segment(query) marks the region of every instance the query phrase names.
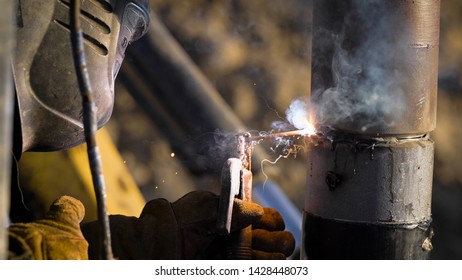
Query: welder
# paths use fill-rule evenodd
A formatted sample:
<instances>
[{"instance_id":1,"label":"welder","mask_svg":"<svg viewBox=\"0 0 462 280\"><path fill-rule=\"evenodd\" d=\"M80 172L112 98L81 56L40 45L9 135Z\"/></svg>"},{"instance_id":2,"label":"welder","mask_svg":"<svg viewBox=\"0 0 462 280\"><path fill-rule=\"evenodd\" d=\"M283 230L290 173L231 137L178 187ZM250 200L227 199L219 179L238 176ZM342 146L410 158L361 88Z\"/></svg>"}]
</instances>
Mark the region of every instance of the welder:
<instances>
[{"instance_id":1,"label":"welder","mask_svg":"<svg viewBox=\"0 0 462 280\"><path fill-rule=\"evenodd\" d=\"M70 34L70 0L17 0L17 18L16 47L12 61L12 66L16 92L15 134L13 148L16 162L24 151L56 151L70 148L84 142L84 133L82 121L82 102L73 61ZM209 192L195 191L172 203L164 199L156 199L148 202L139 217L129 217L121 215L110 216L112 247L115 259L223 259L228 236L219 236L216 231L219 196ZM86 54L86 61L93 89L97 113L98 127L102 127L109 119L114 105L114 80L122 63L127 46L145 34L149 24L149 0L90 0L82 2L81 14ZM10 218L13 223L9 228L9 259L88 259L99 258L97 221L80 225L85 211L83 204L77 199L67 196L57 198L44 218L32 221L20 212L21 201L16 196L18 186L13 183ZM251 225L253 229L252 257L258 259L283 259L291 255L294 249L294 239L291 233L284 231L284 222L278 212L251 202L235 199L231 231L237 231ZM42 186L49 189L54 186Z\"/></svg>"}]
</instances>

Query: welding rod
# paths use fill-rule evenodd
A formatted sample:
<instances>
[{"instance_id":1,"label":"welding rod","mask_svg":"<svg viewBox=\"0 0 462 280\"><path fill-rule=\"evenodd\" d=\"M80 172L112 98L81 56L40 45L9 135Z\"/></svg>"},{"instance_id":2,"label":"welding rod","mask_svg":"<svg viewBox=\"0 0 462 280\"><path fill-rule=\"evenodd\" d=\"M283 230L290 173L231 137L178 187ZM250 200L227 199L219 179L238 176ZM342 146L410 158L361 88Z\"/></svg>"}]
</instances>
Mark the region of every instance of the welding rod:
<instances>
[{"instance_id":1,"label":"welding rod","mask_svg":"<svg viewBox=\"0 0 462 280\"><path fill-rule=\"evenodd\" d=\"M318 132L313 133L309 133L304 129L301 130L298 130L283 132L269 134L263 135L252 136L251 139L253 141L257 141L265 139L281 137L289 137L300 136L309 137L318 136L322 135Z\"/></svg>"}]
</instances>

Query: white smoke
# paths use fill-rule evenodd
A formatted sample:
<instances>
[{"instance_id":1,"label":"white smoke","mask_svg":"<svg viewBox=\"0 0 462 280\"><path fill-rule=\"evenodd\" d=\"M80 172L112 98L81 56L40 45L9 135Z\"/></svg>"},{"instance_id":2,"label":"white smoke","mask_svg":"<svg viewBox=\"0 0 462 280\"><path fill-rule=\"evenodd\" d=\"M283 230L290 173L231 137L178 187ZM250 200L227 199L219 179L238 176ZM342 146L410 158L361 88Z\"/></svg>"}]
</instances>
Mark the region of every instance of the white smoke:
<instances>
[{"instance_id":1,"label":"white smoke","mask_svg":"<svg viewBox=\"0 0 462 280\"><path fill-rule=\"evenodd\" d=\"M402 86L407 78L399 69L400 65L411 65L405 61L413 57L410 50L405 27L398 26L394 23L390 24L394 16L386 1L369 0L371 1L351 0L355 7L350 14L345 16L342 29L338 34L323 30L321 35L312 39L317 41L317 46L322 48L324 41L333 51L332 61L318 60L322 63L332 63L328 66L332 72L332 83L328 87L313 89L310 97L304 97L293 100L286 112L286 120L297 129L305 129L312 121L317 127L344 128L358 130L364 133L375 127L384 128L392 128L395 124L393 120L397 120L404 116L406 109L405 91ZM273 123L273 128L280 130L284 126L281 122ZM358 45L351 46L352 42Z\"/></svg>"},{"instance_id":2,"label":"white smoke","mask_svg":"<svg viewBox=\"0 0 462 280\"><path fill-rule=\"evenodd\" d=\"M368 1L352 0L356 7L351 14L346 16L341 34L331 34L326 38L334 40L334 53L331 66L333 82L333 87L315 89L312 93L311 105L316 123L322 126L337 127L348 126L354 123L363 133L372 127L390 127L394 126L393 119L398 119L405 113L405 96L404 91L401 87L405 78L396 65L403 65L403 61L410 58L405 35L406 31L403 27L398 32L390 27L390 21L394 16L384 12L391 10L384 7L387 1ZM351 42L349 36L361 36L360 40L353 41L359 46L348 47ZM358 27L362 31L356 31Z\"/></svg>"},{"instance_id":3,"label":"white smoke","mask_svg":"<svg viewBox=\"0 0 462 280\"><path fill-rule=\"evenodd\" d=\"M303 129L307 128L310 117L309 114L309 101L308 97L302 97L292 101L289 107L286 111L286 118L288 122L298 129Z\"/></svg>"}]
</instances>

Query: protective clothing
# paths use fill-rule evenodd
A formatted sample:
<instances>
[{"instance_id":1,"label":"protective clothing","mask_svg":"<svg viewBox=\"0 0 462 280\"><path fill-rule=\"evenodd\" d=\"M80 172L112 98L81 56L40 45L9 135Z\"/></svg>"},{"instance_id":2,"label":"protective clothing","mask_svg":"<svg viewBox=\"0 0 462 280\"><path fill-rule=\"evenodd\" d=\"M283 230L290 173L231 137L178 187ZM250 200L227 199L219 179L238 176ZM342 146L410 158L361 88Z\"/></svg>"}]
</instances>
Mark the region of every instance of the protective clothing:
<instances>
[{"instance_id":1,"label":"protective clothing","mask_svg":"<svg viewBox=\"0 0 462 280\"><path fill-rule=\"evenodd\" d=\"M164 199L155 199L146 204L139 218L120 215L110 215L113 253L117 259L224 259L228 236L216 235L216 225L219 197L213 193L201 191L190 192L173 204ZM64 195L55 201L44 218L30 223L16 223L9 228L10 250L10 259L88 259L99 259L98 222L92 222L80 225L85 213L84 207L79 200ZM295 244L294 235L284 230L284 222L279 213L273 209L263 208L257 204L236 199L234 203L231 230L236 231L252 225L253 229L252 258L257 259L284 259L292 254Z\"/></svg>"},{"instance_id":2,"label":"protective clothing","mask_svg":"<svg viewBox=\"0 0 462 280\"><path fill-rule=\"evenodd\" d=\"M69 196L62 196L53 202L48 212L43 219L28 223L16 223L9 227L9 259L32 259L39 260L62 259L88 259L87 251L88 247L88 243L83 236L79 225L85 214L85 210L83 204L78 200Z\"/></svg>"},{"instance_id":3,"label":"protective clothing","mask_svg":"<svg viewBox=\"0 0 462 280\"><path fill-rule=\"evenodd\" d=\"M66 149L84 142L82 116L82 103L74 66L70 35L70 0L28 0L18 1L18 26L16 34L17 43L13 60L13 72L15 81L20 117L22 140L22 151L49 151ZM103 126L109 119L114 105L114 81L123 60L126 47L146 33L149 25L149 0L101 0L93 1L83 1L81 9L81 23L85 46L85 52L91 85L97 110L98 127Z\"/></svg>"},{"instance_id":4,"label":"protective clothing","mask_svg":"<svg viewBox=\"0 0 462 280\"><path fill-rule=\"evenodd\" d=\"M115 257L121 259L224 259L225 255L227 236L217 236L216 229L219 197L213 193L201 191L196 191L188 194L175 202L171 203L164 199L155 199L146 204L139 218L116 215L110 216L113 252ZM236 231L244 228L252 224L253 232L252 257L260 259L283 259L292 254L295 246L295 241L292 234L284 230L285 225L279 213L273 209L263 208L257 204L235 199L234 204L231 231ZM98 259L98 226L96 222L82 224L82 231L89 243L89 259Z\"/></svg>"}]
</instances>

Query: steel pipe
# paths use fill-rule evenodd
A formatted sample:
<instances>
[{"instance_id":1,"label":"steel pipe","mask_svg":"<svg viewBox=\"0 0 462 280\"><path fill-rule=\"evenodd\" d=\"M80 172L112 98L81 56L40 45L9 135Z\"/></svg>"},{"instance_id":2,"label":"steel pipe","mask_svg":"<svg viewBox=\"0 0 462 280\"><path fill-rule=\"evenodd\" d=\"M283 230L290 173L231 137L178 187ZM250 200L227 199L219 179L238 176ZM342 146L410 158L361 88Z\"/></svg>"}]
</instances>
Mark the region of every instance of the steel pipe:
<instances>
[{"instance_id":1,"label":"steel pipe","mask_svg":"<svg viewBox=\"0 0 462 280\"><path fill-rule=\"evenodd\" d=\"M411 225L431 221L431 190L433 166L434 142L426 136L425 138L398 140L398 138L378 141L371 140L361 145L354 141L333 143L325 141L310 152L307 180L309 191L306 197L305 210L312 214L330 219L368 223Z\"/></svg>"},{"instance_id":2,"label":"steel pipe","mask_svg":"<svg viewBox=\"0 0 462 280\"><path fill-rule=\"evenodd\" d=\"M318 124L363 135L395 135L402 136L425 134L435 129L436 120L437 75L438 68L440 0L397 0L385 1L379 0L371 1L349 0L345 1L331 0L321 1L315 0L313 8L312 78L312 98L317 107L316 117Z\"/></svg>"},{"instance_id":3,"label":"steel pipe","mask_svg":"<svg viewBox=\"0 0 462 280\"><path fill-rule=\"evenodd\" d=\"M304 217L304 257L315 259L426 259L432 247L431 207L434 143L427 135L436 127L436 106L440 0L389 0L360 1L314 0L313 11L312 84L311 107L318 127L327 137L313 145L308 153L307 187Z\"/></svg>"}]
</instances>

